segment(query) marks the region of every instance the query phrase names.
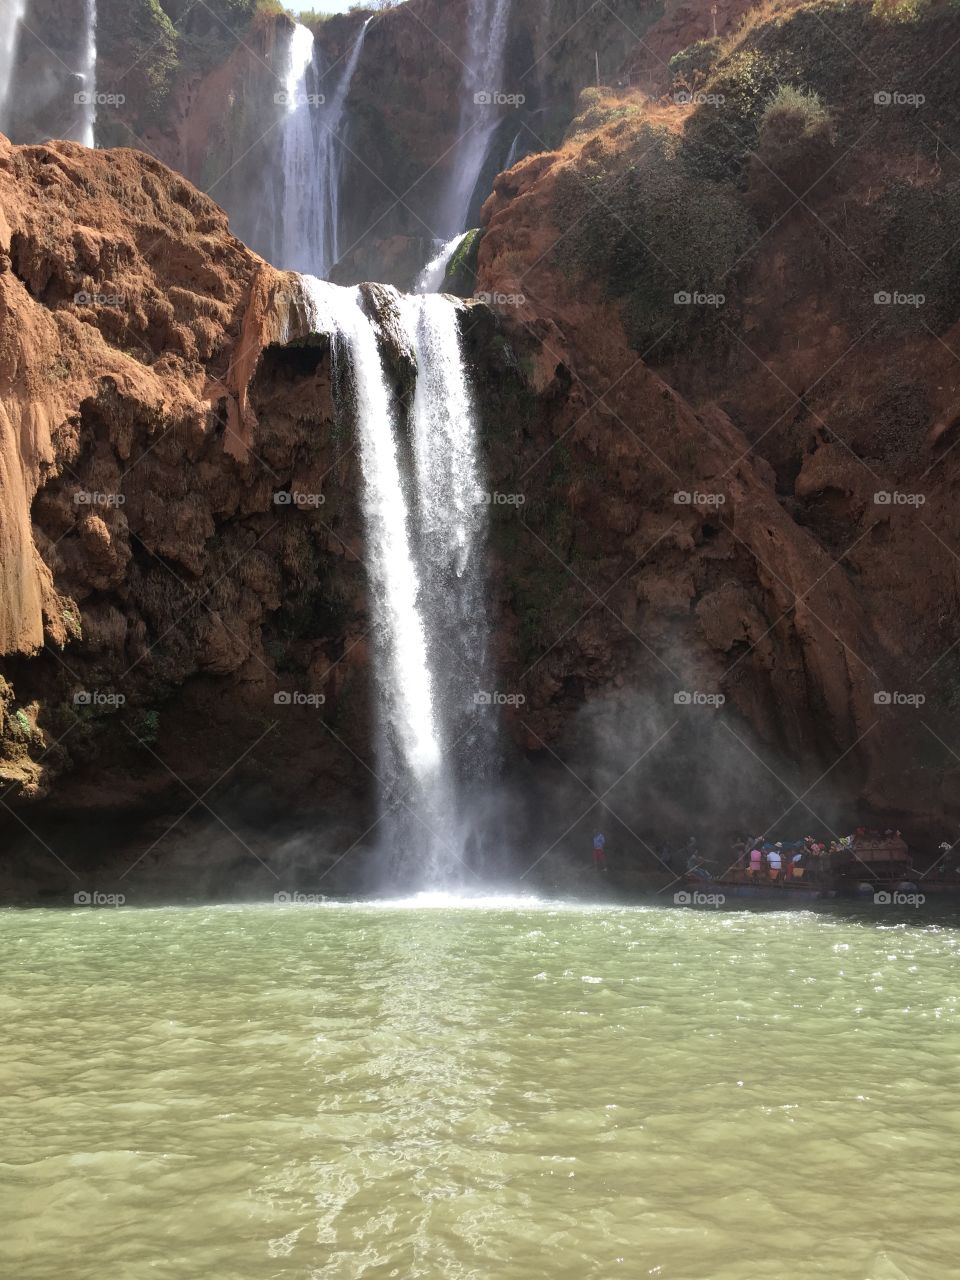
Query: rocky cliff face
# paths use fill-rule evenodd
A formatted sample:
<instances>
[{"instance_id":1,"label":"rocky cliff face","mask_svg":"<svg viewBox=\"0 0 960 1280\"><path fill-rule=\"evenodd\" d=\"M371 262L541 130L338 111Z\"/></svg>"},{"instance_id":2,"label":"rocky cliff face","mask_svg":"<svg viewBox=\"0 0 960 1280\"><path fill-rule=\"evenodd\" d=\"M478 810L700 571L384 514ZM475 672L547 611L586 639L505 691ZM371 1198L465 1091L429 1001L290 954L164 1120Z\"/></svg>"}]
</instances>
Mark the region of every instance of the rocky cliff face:
<instances>
[{"instance_id":1,"label":"rocky cliff face","mask_svg":"<svg viewBox=\"0 0 960 1280\"><path fill-rule=\"evenodd\" d=\"M697 12L652 13L647 42L662 50L655 96L629 86L589 92L570 130L496 178L484 210L477 285L493 307L475 306L465 336L483 410L492 501L492 559L501 691L522 704L505 715L506 755L533 822L517 830L545 844L604 812L628 860L643 866L656 839L718 823L846 826L852 817L898 823L922 841L956 818L957 524L954 514L957 332L954 153L960 146L948 64L930 67L929 47L951 48L958 19L935 8L907 25L850 5L827 26L803 4L741 31L667 60L671 30L692 33ZM373 816L366 613L356 459L334 407L327 338L308 332L296 282L244 248L213 201L150 156L60 144L4 148L0 157L1 646L0 753L8 878L53 887L67 878L57 853L104 879L131 865L192 893L254 875L267 887L278 865L333 868L328 885L350 885ZM394 154L400 176L423 140L403 76L394 102L363 67L358 75L356 125ZM194 107L156 127L171 156L202 141L197 125L250 54L235 51L236 65L190 79ZM418 234L401 209L395 232L357 250L354 270L404 263ZM400 9L370 32L371 59L388 35L411 85L422 50L400 39ZM557 103L579 85L546 52L538 64L542 93ZM444 63L422 109L437 112L457 73ZM354 18L325 24L332 56L355 36ZM549 45L540 26L513 53L518 64ZM889 102L865 92L858 60L873 66ZM260 25L267 62L276 23ZM898 177L877 181L880 159Z\"/></svg>"},{"instance_id":2,"label":"rocky cliff face","mask_svg":"<svg viewBox=\"0 0 960 1280\"><path fill-rule=\"evenodd\" d=\"M228 211L234 233L253 245L268 243L264 225L274 218L280 182L278 145L285 108L275 97L284 91L285 57L293 20L277 7L250 0L217 0L197 7L174 0L102 0L98 10L97 144L138 147L186 176ZM408 288L432 253L438 202L456 158L463 100L477 88L466 83L469 0L413 0L375 14L350 92L342 190L343 252L338 279L345 284L374 278ZM699 24L688 17L679 27L657 0L614 0L600 7L591 0L551 0L539 5L513 4L502 84L481 87L508 100L489 107L497 128L472 211L474 216L506 158L555 146L569 123L580 90L595 81L598 62L605 79L618 79L643 50L649 30L659 31L657 51L645 60L659 69L691 31L709 24L704 5ZM7 130L16 143L73 135L79 33L60 0L28 0L28 30L21 42ZM307 16L316 36L316 92L331 100L362 25L373 10L323 18ZM58 33L48 41L33 33Z\"/></svg>"},{"instance_id":3,"label":"rocky cliff face","mask_svg":"<svg viewBox=\"0 0 960 1280\"><path fill-rule=\"evenodd\" d=\"M564 146L499 176L485 212L478 287L501 300L514 343L530 342L537 383L552 402L550 435L518 442L520 456L498 483L526 490L531 533L510 556L511 572L547 579L545 649L520 656L532 693L528 719L533 741L566 740L569 760L584 719L573 710L585 696L617 707L612 734L634 713L676 735L686 730L706 749L689 752L699 777L683 780L704 795L711 773L728 796L736 784L777 792L793 823L840 822L855 795L863 812L926 835L956 816L957 572L960 531L955 514L958 279L951 224L956 174L940 160L960 140L947 69L932 68L926 50L947 47L960 33L951 10L934 8L906 27L860 6L845 10L835 27L801 5L713 47L699 70L678 59L674 93L654 102L638 92L589 94ZM723 694L751 733L678 708L676 730L670 691L696 680ZM629 813L639 824L657 801L643 784ZM863 85L861 58L889 91ZM795 90L777 93L788 67ZM892 180L876 180L881 156Z\"/></svg>"},{"instance_id":4,"label":"rocky cliff face","mask_svg":"<svg viewBox=\"0 0 960 1280\"><path fill-rule=\"evenodd\" d=\"M184 796L200 796L221 775L249 801L259 791L277 821L305 806L316 814L337 794L337 813L344 816L366 793L347 748L367 749L363 664L363 586L357 553L354 463L334 429L327 351L320 337L303 347L305 317L294 278L273 271L231 236L221 210L161 164L135 152L93 153L73 144L15 148L4 142L0 172L0 375L3 391L2 431L3 671L0 757L6 819L23 822L24 861L31 865L62 820L73 828L80 861L101 849L107 814L140 843L153 818L163 830ZM276 718L274 695L292 686L301 693L323 692L344 748L296 703ZM239 774L237 743L248 751Z\"/></svg>"}]
</instances>

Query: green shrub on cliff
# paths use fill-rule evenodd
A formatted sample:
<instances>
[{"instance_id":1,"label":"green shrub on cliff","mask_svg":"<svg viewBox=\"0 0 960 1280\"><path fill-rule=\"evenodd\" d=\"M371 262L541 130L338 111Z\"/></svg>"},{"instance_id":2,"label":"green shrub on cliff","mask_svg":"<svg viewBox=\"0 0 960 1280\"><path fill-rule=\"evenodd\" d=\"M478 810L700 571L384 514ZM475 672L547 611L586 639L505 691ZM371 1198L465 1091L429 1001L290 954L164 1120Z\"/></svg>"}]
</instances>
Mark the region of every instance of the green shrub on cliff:
<instances>
[{"instance_id":1,"label":"green shrub on cliff","mask_svg":"<svg viewBox=\"0 0 960 1280\"><path fill-rule=\"evenodd\" d=\"M603 285L613 297L622 299L630 339L641 352L656 346L654 360L675 345L717 334L724 311L721 296L729 292L728 275L756 238L756 226L730 185L706 180L692 167L681 140L671 133L645 124L635 132L627 151L600 152L580 167L569 166L558 173L553 217L562 234L554 253L567 271Z\"/></svg>"},{"instance_id":2,"label":"green shrub on cliff","mask_svg":"<svg viewBox=\"0 0 960 1280\"><path fill-rule=\"evenodd\" d=\"M469 297L473 294L476 282L479 247L483 234L482 228L473 228L465 234L460 244L450 258L441 287L441 291L463 297Z\"/></svg>"},{"instance_id":3,"label":"green shrub on cliff","mask_svg":"<svg viewBox=\"0 0 960 1280\"><path fill-rule=\"evenodd\" d=\"M574 139L581 135L592 133L611 123L639 116L643 112L639 102L621 101L614 96L614 91L608 88L589 87L581 92L578 102L577 114L564 135L566 140Z\"/></svg>"},{"instance_id":4,"label":"green shrub on cliff","mask_svg":"<svg viewBox=\"0 0 960 1280\"><path fill-rule=\"evenodd\" d=\"M869 265L872 274L858 269L857 260L845 254L848 275L843 282L844 295L862 324L870 323L879 330L943 331L954 323L960 310L960 255L957 251L957 236L960 225L960 181L947 182L938 187L928 187L901 180L891 183L852 229L852 245L859 260ZM878 306L875 299L885 294L914 300L907 304Z\"/></svg>"},{"instance_id":5,"label":"green shrub on cliff","mask_svg":"<svg viewBox=\"0 0 960 1280\"><path fill-rule=\"evenodd\" d=\"M101 64L122 71L120 82L106 86L110 92L123 92L127 99L126 122L137 134L162 117L179 65L179 38L169 15L157 0L98 0L98 58ZM110 113L100 113L97 130L101 145L137 145L127 130L111 118Z\"/></svg>"},{"instance_id":6,"label":"green shrub on cliff","mask_svg":"<svg viewBox=\"0 0 960 1280\"><path fill-rule=\"evenodd\" d=\"M673 55L669 60L668 67L671 84L675 87L685 87L692 90L698 88L713 69L721 51L721 41L717 37L700 40Z\"/></svg>"},{"instance_id":7,"label":"green shrub on cliff","mask_svg":"<svg viewBox=\"0 0 960 1280\"><path fill-rule=\"evenodd\" d=\"M832 117L817 92L807 92L788 85L779 88L768 100L761 116L756 146L750 165L750 192L755 206L768 216L784 212L822 180L831 166L835 139Z\"/></svg>"}]
</instances>

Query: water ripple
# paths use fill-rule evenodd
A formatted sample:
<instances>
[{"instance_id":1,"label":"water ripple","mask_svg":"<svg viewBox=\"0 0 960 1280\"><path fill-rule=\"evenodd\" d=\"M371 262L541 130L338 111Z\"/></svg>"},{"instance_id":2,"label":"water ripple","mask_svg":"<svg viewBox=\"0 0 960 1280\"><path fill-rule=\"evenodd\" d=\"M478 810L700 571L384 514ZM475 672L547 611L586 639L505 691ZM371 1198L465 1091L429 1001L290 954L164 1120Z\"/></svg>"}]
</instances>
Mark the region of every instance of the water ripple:
<instances>
[{"instance_id":1,"label":"water ripple","mask_svg":"<svg viewBox=\"0 0 960 1280\"><path fill-rule=\"evenodd\" d=\"M948 923L883 926L860 916L579 907L544 900L430 900L329 906L323 909L252 907L0 912L5 1038L0 1054L0 1123L7 1138L0 1172L10 1273L24 1280L209 1276L213 1280L547 1280L600 1280L619 1275L708 1280L938 1280L956 1274L960 1039L956 966L960 933Z\"/></svg>"}]
</instances>

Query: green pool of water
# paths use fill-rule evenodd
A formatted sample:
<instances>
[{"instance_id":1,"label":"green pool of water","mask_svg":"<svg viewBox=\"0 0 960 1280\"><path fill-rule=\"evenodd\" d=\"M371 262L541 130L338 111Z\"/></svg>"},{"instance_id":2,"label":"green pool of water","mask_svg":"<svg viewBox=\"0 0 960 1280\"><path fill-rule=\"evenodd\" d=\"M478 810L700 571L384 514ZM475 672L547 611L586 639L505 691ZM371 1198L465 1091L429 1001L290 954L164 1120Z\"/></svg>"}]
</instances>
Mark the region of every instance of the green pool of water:
<instances>
[{"instance_id":1,"label":"green pool of water","mask_svg":"<svg viewBox=\"0 0 960 1280\"><path fill-rule=\"evenodd\" d=\"M652 1276L672 1280L898 1280L955 1277L960 1267L960 929L875 913L756 913L491 902L470 908L440 899L431 903L0 912L0 964L3 970L0 1112L4 1274L24 1279L354 1280L569 1280Z\"/></svg>"}]
</instances>

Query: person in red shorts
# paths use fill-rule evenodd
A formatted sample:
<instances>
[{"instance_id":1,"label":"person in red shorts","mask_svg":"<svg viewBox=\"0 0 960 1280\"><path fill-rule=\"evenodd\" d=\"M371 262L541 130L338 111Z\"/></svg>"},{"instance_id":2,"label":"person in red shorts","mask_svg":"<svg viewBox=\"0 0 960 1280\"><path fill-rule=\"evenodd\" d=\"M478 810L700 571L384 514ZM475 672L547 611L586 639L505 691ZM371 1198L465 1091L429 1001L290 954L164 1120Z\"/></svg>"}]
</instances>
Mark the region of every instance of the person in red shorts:
<instances>
[{"instance_id":1,"label":"person in red shorts","mask_svg":"<svg viewBox=\"0 0 960 1280\"><path fill-rule=\"evenodd\" d=\"M595 835L593 841L593 862L594 866L597 871L607 871L607 862L605 850L605 838L602 832L598 831Z\"/></svg>"}]
</instances>

